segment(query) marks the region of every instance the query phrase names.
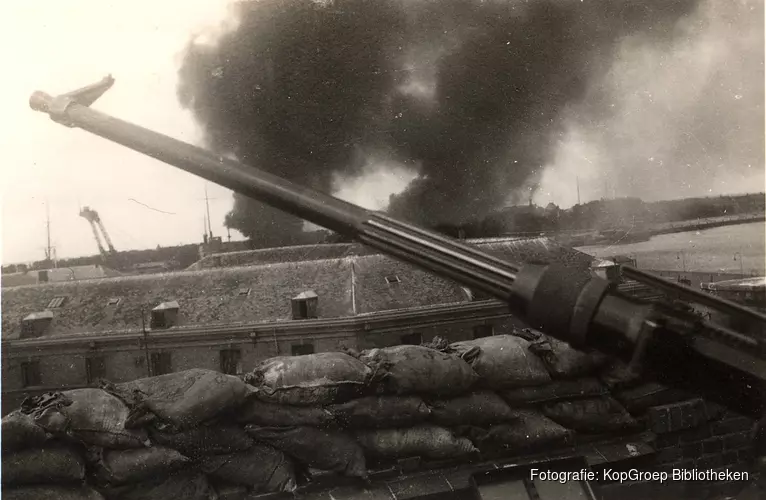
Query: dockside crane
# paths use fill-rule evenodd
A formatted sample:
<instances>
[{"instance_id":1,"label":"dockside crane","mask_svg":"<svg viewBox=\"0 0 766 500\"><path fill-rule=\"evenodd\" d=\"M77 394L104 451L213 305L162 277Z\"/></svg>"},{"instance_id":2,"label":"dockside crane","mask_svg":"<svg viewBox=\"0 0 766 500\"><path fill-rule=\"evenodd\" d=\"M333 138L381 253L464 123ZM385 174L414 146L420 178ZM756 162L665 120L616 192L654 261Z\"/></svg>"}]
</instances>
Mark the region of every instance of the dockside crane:
<instances>
[{"instance_id":1,"label":"dockside crane","mask_svg":"<svg viewBox=\"0 0 766 500\"><path fill-rule=\"evenodd\" d=\"M117 253L106 230L103 223L100 218L98 212L88 207L83 207L80 212L80 216L86 219L90 224L101 255L106 258ZM103 238L108 248L108 252L104 247L104 245L101 240L101 236L102 234ZM99 235L99 228L101 233Z\"/></svg>"}]
</instances>

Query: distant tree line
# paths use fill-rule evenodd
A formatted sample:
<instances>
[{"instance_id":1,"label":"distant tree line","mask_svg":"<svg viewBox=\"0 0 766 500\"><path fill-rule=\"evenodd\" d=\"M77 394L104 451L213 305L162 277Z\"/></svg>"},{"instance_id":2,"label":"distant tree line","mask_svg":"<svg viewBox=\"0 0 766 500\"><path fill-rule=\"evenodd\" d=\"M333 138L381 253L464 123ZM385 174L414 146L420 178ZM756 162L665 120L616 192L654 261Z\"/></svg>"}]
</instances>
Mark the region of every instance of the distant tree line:
<instances>
[{"instance_id":1,"label":"distant tree line","mask_svg":"<svg viewBox=\"0 0 766 500\"><path fill-rule=\"evenodd\" d=\"M454 237L470 238L493 237L511 233L528 233L532 234L544 232L598 230L633 227L644 227L662 223L754 213L763 214L766 210L766 198L764 193L711 197L651 202L645 202L638 198L603 199L576 205L565 211L551 203L544 207L529 205L510 207L498 211L483 218L460 225L442 224L432 229ZM172 247L159 247L155 249L123 251L105 260L99 255L58 260L58 267L100 264L117 269L129 269L141 263L162 261L168 263L168 269L184 269L199 260L199 244L189 244ZM261 238L250 231L243 233L250 237L246 246L251 249L293 245L349 242L352 238L325 230L299 232L285 231L285 239ZM2 266L3 273L50 268L53 264L44 260L28 264ZM240 230L240 226L246 222L227 216L226 223L231 229Z\"/></svg>"}]
</instances>

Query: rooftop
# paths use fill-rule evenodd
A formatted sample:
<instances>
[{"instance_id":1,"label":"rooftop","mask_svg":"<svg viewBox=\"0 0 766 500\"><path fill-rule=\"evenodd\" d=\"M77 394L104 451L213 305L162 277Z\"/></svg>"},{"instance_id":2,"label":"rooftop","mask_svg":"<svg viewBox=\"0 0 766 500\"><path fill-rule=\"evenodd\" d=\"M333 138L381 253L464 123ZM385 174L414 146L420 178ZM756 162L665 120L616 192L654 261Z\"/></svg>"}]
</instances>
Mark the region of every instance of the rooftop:
<instances>
[{"instance_id":1,"label":"rooftop","mask_svg":"<svg viewBox=\"0 0 766 500\"><path fill-rule=\"evenodd\" d=\"M171 328L236 325L289 321L293 320L292 300L317 296L316 317L320 319L339 318L391 310L415 308L469 301L469 297L459 285L405 263L367 251L360 245L343 245L309 246L239 252L237 257L251 264L169 273L124 276L78 281L53 282L7 288L2 293L2 336L3 340L19 338L22 320L33 313L51 311L53 318L43 336L49 337L83 334L106 334L139 331L149 323L152 310L163 304L177 302L178 314ZM568 261L589 265L591 258L579 252L561 247L543 238L524 239L515 238L471 242L490 253L515 262ZM286 262L267 262L284 255Z\"/></svg>"}]
</instances>

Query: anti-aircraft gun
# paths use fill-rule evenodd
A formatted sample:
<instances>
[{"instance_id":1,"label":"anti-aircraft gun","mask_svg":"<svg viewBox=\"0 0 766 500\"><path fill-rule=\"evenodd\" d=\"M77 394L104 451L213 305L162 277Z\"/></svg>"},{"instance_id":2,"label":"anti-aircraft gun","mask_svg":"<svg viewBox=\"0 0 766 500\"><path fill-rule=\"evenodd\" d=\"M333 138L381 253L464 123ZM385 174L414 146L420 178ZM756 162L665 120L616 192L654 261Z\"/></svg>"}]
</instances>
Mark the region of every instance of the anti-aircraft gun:
<instances>
[{"instance_id":1,"label":"anti-aircraft gun","mask_svg":"<svg viewBox=\"0 0 766 500\"><path fill-rule=\"evenodd\" d=\"M589 269L565 264L531 265L506 262L444 236L291 183L279 177L88 108L115 82L110 76L98 83L57 97L35 91L29 105L35 110L47 113L54 121L69 127L78 127L336 232L350 236L365 245L499 299L528 324L575 347L590 347L622 358L658 382L692 392L757 419L763 416L766 375L766 316L740 305L655 276L631 267L624 267L623 272L627 277L686 300L738 319L750 327L743 331L736 331L665 304L650 304L634 300L617 292L608 282L594 275Z\"/></svg>"}]
</instances>

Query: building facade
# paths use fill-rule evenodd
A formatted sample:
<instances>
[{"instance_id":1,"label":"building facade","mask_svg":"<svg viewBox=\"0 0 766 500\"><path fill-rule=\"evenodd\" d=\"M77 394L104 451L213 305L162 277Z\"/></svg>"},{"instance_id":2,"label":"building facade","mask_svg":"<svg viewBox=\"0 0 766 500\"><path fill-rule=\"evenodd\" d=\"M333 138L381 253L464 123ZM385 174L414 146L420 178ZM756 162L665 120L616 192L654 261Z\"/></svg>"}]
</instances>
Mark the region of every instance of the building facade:
<instances>
[{"instance_id":1,"label":"building facade","mask_svg":"<svg viewBox=\"0 0 766 500\"><path fill-rule=\"evenodd\" d=\"M511 315L504 303L480 297L455 283L352 244L257 250L232 255L210 256L185 272L51 283L5 288L2 298L2 380L3 408L14 409L26 396L52 390L92 385L102 378L117 382L193 368L206 368L233 374L250 371L258 362L268 357L428 342L438 335L452 342L508 332L523 324ZM545 238L521 239L506 238L473 242L488 252L515 262L574 262L587 268L591 257L559 246Z\"/></svg>"}]
</instances>

